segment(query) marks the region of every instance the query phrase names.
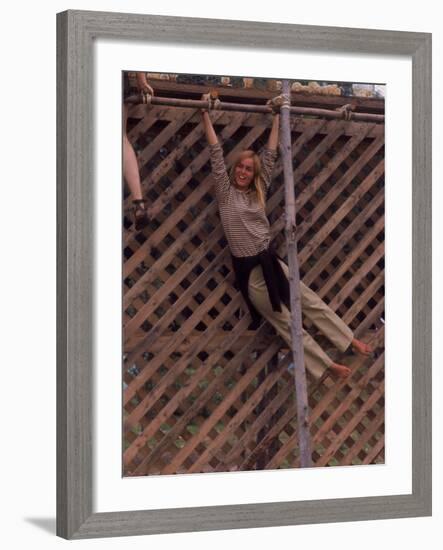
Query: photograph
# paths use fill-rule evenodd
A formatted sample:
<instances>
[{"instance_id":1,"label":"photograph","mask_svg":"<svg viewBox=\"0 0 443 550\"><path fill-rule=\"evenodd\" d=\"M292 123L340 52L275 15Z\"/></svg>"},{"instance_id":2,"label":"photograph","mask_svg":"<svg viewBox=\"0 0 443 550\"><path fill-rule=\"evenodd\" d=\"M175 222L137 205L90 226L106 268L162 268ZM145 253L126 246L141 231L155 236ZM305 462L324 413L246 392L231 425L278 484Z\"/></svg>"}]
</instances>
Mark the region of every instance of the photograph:
<instances>
[{"instance_id":1,"label":"photograph","mask_svg":"<svg viewBox=\"0 0 443 550\"><path fill-rule=\"evenodd\" d=\"M385 270L385 83L317 80L262 78L239 75L214 75L157 73L146 71L122 70L122 252L122 477L385 464Z\"/></svg>"}]
</instances>

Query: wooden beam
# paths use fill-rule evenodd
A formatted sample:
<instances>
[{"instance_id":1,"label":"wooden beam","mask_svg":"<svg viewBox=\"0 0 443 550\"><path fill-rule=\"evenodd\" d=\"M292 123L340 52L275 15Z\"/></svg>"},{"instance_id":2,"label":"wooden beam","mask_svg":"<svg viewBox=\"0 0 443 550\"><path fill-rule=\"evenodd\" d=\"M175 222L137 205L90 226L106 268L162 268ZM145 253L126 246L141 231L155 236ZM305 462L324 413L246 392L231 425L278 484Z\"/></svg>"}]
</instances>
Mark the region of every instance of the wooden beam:
<instances>
[{"instance_id":1,"label":"wooden beam","mask_svg":"<svg viewBox=\"0 0 443 550\"><path fill-rule=\"evenodd\" d=\"M296 219L293 170L290 120L289 81L283 80L283 94L288 96L288 102L282 105L281 113L280 143L285 185L285 211L286 217L285 230L288 254L291 316L291 328L292 350L294 363L295 383L297 406L297 417L300 451L300 459L301 467L308 467L312 465L311 455L306 374L305 370L301 308L300 279L297 253L296 230Z\"/></svg>"},{"instance_id":2,"label":"wooden beam","mask_svg":"<svg viewBox=\"0 0 443 550\"><path fill-rule=\"evenodd\" d=\"M149 78L150 83L153 88L156 95L161 95L167 97L173 97L199 99L202 94L213 90L217 92L219 97L240 102L265 102L275 96L277 92L270 89L248 88L229 85L205 84L191 84L183 82L176 82L168 80ZM345 104L352 104L358 110L370 112L384 112L385 106L385 99L378 97L367 97L338 95L329 95L310 93L304 93L301 91L291 91L291 101L299 105L310 106L321 106L327 108L332 108L339 107Z\"/></svg>"},{"instance_id":3,"label":"wooden beam","mask_svg":"<svg viewBox=\"0 0 443 550\"><path fill-rule=\"evenodd\" d=\"M386 117L382 114L364 113L356 113L350 110L345 115L343 110L328 109L313 107L292 106L288 109L290 113L296 115L315 116L330 119L344 119L349 120L364 121L384 123ZM148 101L150 105L159 105L171 107L178 107L194 109L208 109L208 102L204 100L182 99L152 96L148 96ZM246 113L272 113L271 106L229 102L220 102L216 108L217 110L228 111L236 111ZM143 96L137 94L128 97L125 101L129 104L138 104L143 102Z\"/></svg>"}]
</instances>

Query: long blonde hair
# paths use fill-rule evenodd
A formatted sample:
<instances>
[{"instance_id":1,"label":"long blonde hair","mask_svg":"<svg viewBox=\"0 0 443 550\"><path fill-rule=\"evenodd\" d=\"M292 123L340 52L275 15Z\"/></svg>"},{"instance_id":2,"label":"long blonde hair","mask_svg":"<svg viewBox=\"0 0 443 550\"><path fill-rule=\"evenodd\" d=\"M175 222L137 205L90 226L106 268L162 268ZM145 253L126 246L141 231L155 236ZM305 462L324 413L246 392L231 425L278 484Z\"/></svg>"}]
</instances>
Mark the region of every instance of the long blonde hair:
<instances>
[{"instance_id":1,"label":"long blonde hair","mask_svg":"<svg viewBox=\"0 0 443 550\"><path fill-rule=\"evenodd\" d=\"M230 176L231 182L235 181L235 169L239 162L247 158L253 158L254 175L253 184L255 191L257 199L264 209L266 200L264 189L263 180L261 176L261 162L259 157L254 151L250 150L245 150L237 154L232 165L230 172Z\"/></svg>"}]
</instances>

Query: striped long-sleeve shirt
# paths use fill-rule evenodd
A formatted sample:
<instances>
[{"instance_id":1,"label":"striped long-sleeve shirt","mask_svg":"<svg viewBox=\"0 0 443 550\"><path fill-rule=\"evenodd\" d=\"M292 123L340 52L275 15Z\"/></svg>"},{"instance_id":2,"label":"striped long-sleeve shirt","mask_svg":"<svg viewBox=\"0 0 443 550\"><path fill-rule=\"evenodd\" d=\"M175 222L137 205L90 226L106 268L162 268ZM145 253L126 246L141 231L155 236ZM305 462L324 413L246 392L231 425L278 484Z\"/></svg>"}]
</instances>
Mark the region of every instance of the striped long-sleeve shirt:
<instances>
[{"instance_id":1,"label":"striped long-sleeve shirt","mask_svg":"<svg viewBox=\"0 0 443 550\"><path fill-rule=\"evenodd\" d=\"M221 144L209 145L211 163L221 221L232 255L239 257L254 256L267 249L270 241L270 226L264 209L258 201L254 190L240 191L231 183L225 164ZM271 182L272 170L274 166L277 152L265 148L260 156L262 172L262 179L266 194Z\"/></svg>"}]
</instances>

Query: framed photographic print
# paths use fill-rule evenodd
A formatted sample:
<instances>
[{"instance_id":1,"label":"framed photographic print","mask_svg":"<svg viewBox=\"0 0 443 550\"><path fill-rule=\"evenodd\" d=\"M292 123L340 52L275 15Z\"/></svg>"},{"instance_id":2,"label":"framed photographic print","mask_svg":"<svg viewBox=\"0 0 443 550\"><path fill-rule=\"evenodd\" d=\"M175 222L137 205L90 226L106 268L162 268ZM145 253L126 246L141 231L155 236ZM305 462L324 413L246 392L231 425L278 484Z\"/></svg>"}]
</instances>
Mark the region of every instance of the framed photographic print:
<instances>
[{"instance_id":1,"label":"framed photographic print","mask_svg":"<svg viewBox=\"0 0 443 550\"><path fill-rule=\"evenodd\" d=\"M58 14L58 534L66 538L160 533L428 515L431 505L430 374L431 356L430 223L431 199L430 126L431 36L426 34L92 12L70 11Z\"/></svg>"}]
</instances>

